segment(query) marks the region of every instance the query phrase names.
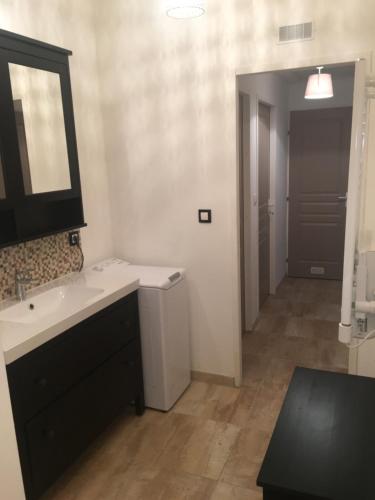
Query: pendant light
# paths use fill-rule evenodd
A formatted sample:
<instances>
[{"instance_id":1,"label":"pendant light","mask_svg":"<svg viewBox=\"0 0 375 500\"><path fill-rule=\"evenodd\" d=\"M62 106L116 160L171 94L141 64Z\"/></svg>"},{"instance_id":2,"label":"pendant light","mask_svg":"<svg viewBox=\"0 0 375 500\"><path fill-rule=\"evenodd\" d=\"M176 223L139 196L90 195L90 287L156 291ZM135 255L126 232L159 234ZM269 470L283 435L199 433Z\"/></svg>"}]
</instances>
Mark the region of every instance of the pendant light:
<instances>
[{"instance_id":1,"label":"pendant light","mask_svg":"<svg viewBox=\"0 0 375 500\"><path fill-rule=\"evenodd\" d=\"M323 66L317 67L318 73L309 76L306 89L305 95L305 99L323 99L332 98L334 94L333 93L332 77L331 74L325 73L321 73Z\"/></svg>"},{"instance_id":2,"label":"pendant light","mask_svg":"<svg viewBox=\"0 0 375 500\"><path fill-rule=\"evenodd\" d=\"M205 12L205 0L166 0L166 12L168 16L173 18L180 19L185 19L197 17L202 16Z\"/></svg>"}]
</instances>

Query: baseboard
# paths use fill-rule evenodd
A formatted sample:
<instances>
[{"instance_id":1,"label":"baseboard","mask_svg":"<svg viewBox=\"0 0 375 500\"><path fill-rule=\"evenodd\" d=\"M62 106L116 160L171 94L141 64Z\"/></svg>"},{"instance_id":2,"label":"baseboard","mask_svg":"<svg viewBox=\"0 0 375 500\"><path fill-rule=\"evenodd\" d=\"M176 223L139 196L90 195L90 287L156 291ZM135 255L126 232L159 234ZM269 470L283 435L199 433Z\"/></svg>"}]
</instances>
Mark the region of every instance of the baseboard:
<instances>
[{"instance_id":1,"label":"baseboard","mask_svg":"<svg viewBox=\"0 0 375 500\"><path fill-rule=\"evenodd\" d=\"M219 385L234 387L235 385L235 377L229 377L221 375L213 374L197 371L191 371L192 380L209 383Z\"/></svg>"}]
</instances>

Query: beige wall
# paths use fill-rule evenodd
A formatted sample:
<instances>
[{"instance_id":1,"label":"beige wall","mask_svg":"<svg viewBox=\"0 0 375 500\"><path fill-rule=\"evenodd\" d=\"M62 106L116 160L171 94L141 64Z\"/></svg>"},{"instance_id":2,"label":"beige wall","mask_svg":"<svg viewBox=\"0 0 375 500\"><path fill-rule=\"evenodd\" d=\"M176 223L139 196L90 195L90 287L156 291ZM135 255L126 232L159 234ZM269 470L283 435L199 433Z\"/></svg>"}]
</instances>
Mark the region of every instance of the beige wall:
<instances>
[{"instance_id":1,"label":"beige wall","mask_svg":"<svg viewBox=\"0 0 375 500\"><path fill-rule=\"evenodd\" d=\"M189 279L193 337L192 341L194 369L233 376L235 369L235 357L239 302L237 262L237 204L235 71L241 68L245 71L258 70L269 65L288 67L339 59L359 53L372 51L375 46L374 0L335 0L331 2L324 0L207 0L207 15L188 21L176 21L165 16L160 0L112 0L110 7L107 2L96 1L99 64L108 162L112 189L117 253L130 260L143 263L187 266ZM315 39L310 42L282 45L276 43L277 28L280 24L310 20L314 20L316 29ZM197 224L197 208L213 208L213 225Z\"/></svg>"},{"instance_id":2,"label":"beige wall","mask_svg":"<svg viewBox=\"0 0 375 500\"><path fill-rule=\"evenodd\" d=\"M96 41L93 28L92 15L94 8L92 0L5 0L0 2L0 10L1 28L73 50L73 55L70 59L71 77L78 146L85 213L88 228L82 231L82 239L87 263L109 256L112 252L112 235L107 171L106 166L103 133L103 126L101 118L97 68L96 61Z\"/></svg>"}]
</instances>

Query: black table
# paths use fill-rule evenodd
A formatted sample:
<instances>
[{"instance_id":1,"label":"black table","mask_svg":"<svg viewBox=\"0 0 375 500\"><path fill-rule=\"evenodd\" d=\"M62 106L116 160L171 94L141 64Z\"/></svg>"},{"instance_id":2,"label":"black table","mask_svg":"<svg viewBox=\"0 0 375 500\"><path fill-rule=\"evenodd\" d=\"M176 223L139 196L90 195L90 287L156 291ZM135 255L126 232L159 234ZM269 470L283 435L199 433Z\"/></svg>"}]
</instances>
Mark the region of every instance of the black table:
<instances>
[{"instance_id":1,"label":"black table","mask_svg":"<svg viewBox=\"0 0 375 500\"><path fill-rule=\"evenodd\" d=\"M301 368L296 368L256 483L263 488L264 500L375 500L375 379Z\"/></svg>"}]
</instances>

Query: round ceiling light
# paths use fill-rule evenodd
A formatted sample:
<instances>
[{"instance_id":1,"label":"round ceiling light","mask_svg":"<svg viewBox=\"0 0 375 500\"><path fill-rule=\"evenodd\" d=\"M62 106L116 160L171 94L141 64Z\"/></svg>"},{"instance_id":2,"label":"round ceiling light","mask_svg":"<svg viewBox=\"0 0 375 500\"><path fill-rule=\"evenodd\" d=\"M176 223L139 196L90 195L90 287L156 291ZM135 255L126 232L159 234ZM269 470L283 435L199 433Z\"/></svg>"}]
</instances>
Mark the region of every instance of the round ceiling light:
<instances>
[{"instance_id":1,"label":"round ceiling light","mask_svg":"<svg viewBox=\"0 0 375 500\"><path fill-rule=\"evenodd\" d=\"M166 12L168 16L173 18L180 19L185 19L197 17L202 16L205 12L205 4L204 0L167 0Z\"/></svg>"}]
</instances>

